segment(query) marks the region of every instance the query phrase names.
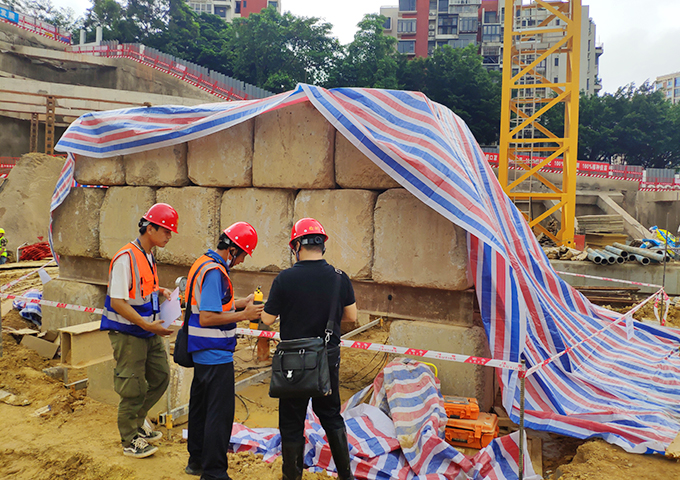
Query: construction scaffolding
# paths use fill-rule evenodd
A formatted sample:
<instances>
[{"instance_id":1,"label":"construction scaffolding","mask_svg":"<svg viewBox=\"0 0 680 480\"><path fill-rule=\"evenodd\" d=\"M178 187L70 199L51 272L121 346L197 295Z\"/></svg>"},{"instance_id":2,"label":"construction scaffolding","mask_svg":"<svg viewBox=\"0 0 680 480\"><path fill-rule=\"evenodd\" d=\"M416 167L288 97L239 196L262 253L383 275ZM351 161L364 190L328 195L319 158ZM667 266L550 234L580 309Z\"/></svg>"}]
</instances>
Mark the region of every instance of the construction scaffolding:
<instances>
[{"instance_id":1,"label":"construction scaffolding","mask_svg":"<svg viewBox=\"0 0 680 480\"><path fill-rule=\"evenodd\" d=\"M533 229L546 235L559 245L574 246L576 192L577 150L579 95L581 16L581 0L553 1L536 0L530 3L520 0L505 0L501 130L499 156L499 180L506 194L516 203ZM562 159L562 183L549 181L540 171L555 159ZM566 70L565 81L561 82L556 78L548 79L545 75L547 62L563 63ZM540 223L554 215L562 220L553 232ZM552 120L550 129L545 125L548 119ZM538 208L539 204L545 207L545 212Z\"/></svg>"}]
</instances>

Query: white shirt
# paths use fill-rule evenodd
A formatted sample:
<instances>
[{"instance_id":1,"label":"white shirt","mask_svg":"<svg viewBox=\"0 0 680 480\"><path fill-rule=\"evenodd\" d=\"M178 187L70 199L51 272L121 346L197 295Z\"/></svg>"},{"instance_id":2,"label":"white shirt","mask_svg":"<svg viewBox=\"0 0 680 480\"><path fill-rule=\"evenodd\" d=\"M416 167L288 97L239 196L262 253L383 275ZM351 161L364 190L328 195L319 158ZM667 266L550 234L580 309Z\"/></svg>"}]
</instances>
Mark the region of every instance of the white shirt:
<instances>
[{"instance_id":1,"label":"white shirt","mask_svg":"<svg viewBox=\"0 0 680 480\"><path fill-rule=\"evenodd\" d=\"M109 288L109 297L118 299L129 300L129 292L132 286L132 282L131 261L129 255L122 255L117 258L113 264ZM149 262L153 264L153 258L152 254L148 253L146 255Z\"/></svg>"}]
</instances>

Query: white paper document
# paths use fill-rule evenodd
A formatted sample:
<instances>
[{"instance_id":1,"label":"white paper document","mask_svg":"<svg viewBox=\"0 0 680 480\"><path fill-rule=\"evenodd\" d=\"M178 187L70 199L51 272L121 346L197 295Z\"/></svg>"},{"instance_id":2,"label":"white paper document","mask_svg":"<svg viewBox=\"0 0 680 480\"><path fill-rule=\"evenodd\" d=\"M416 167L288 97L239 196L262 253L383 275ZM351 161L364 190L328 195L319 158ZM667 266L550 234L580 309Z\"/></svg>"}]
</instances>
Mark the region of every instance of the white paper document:
<instances>
[{"instance_id":1,"label":"white paper document","mask_svg":"<svg viewBox=\"0 0 680 480\"><path fill-rule=\"evenodd\" d=\"M181 306L179 298L179 288L177 288L171 293L171 298L162 303L160 307L160 318L163 322L163 327L167 328L177 319L181 316Z\"/></svg>"}]
</instances>

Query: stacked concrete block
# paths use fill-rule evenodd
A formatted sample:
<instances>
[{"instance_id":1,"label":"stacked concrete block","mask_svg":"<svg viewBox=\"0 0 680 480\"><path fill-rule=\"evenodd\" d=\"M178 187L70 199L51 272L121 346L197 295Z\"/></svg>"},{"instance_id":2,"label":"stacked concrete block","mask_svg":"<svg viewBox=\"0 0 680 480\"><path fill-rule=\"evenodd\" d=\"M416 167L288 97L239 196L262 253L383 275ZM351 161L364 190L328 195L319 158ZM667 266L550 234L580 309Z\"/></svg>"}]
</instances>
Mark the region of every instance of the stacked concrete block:
<instances>
[{"instance_id":1,"label":"stacked concrete block","mask_svg":"<svg viewBox=\"0 0 680 480\"><path fill-rule=\"evenodd\" d=\"M218 187L247 187L252 185L252 169L254 120L249 120L231 128L188 142L187 161L189 178L195 185Z\"/></svg>"},{"instance_id":2,"label":"stacked concrete block","mask_svg":"<svg viewBox=\"0 0 680 480\"><path fill-rule=\"evenodd\" d=\"M188 266L192 265L196 259L210 248L215 249L219 233L220 205L222 191L216 188L196 187L186 187L182 188L162 188L156 191L156 202L171 204L177 211L179 216L178 225L178 235L174 235L165 248L156 248L156 258L159 263Z\"/></svg>"},{"instance_id":3,"label":"stacked concrete block","mask_svg":"<svg viewBox=\"0 0 680 480\"><path fill-rule=\"evenodd\" d=\"M340 133L336 131L335 144L335 175L337 184L342 188L347 188L381 190L392 188L397 188L401 186L372 161L368 158L348 140Z\"/></svg>"},{"instance_id":4,"label":"stacked concrete block","mask_svg":"<svg viewBox=\"0 0 680 480\"><path fill-rule=\"evenodd\" d=\"M143 152L124 156L124 164L126 184L136 186L156 186L160 187L171 186L184 186L190 183L187 171L187 144L181 144L173 146L164 147Z\"/></svg>"},{"instance_id":5,"label":"stacked concrete block","mask_svg":"<svg viewBox=\"0 0 680 480\"><path fill-rule=\"evenodd\" d=\"M53 236L54 250L60 255L91 257L99 257L99 224L101 207L106 193L105 189L83 188L73 188L65 200L55 211L53 217Z\"/></svg>"},{"instance_id":6,"label":"stacked concrete block","mask_svg":"<svg viewBox=\"0 0 680 480\"><path fill-rule=\"evenodd\" d=\"M371 270L373 258L373 223L374 209L377 193L367 190L302 190L297 196L295 202L295 220L306 217L316 218L323 226L329 236L325 258L330 263L346 272L351 278L360 279L366 279L371 278Z\"/></svg>"},{"instance_id":7,"label":"stacked concrete block","mask_svg":"<svg viewBox=\"0 0 680 480\"><path fill-rule=\"evenodd\" d=\"M464 230L458 227L424 204L404 189L391 189L380 195L376 203L375 214L375 250L373 268L373 280L381 283L454 290L464 290L473 285L467 274L468 267L466 235Z\"/></svg>"},{"instance_id":8,"label":"stacked concrete block","mask_svg":"<svg viewBox=\"0 0 680 480\"><path fill-rule=\"evenodd\" d=\"M221 207L221 231L237 221L245 221L253 225L258 234L258 245L251 258L235 268L250 271L278 271L291 267L291 254L288 246L290 231L292 227L295 195L295 191L279 189L259 189L255 188L243 189L236 189L225 191L222 196Z\"/></svg>"},{"instance_id":9,"label":"stacked concrete block","mask_svg":"<svg viewBox=\"0 0 680 480\"><path fill-rule=\"evenodd\" d=\"M119 156L107 158L95 158L79 155L76 158L74 172L75 180L79 183L85 185L104 185L108 186L121 185L125 185L125 173L123 156Z\"/></svg>"},{"instance_id":10,"label":"stacked concrete block","mask_svg":"<svg viewBox=\"0 0 680 480\"><path fill-rule=\"evenodd\" d=\"M484 329L478 326L470 327L463 327L436 323L402 320L396 320L391 323L389 344L416 349L436 351L489 358L490 354ZM493 404L493 383L494 369L490 367L445 361L428 359L427 361L436 365L441 383L442 394L477 398L480 405L480 411L489 411ZM422 357L412 357L420 361Z\"/></svg>"},{"instance_id":11,"label":"stacked concrete block","mask_svg":"<svg viewBox=\"0 0 680 480\"><path fill-rule=\"evenodd\" d=\"M107 289L105 286L94 285L78 282L59 279L53 279L44 285L43 292L43 299L58 302L88 307L103 308ZM42 330L55 330L61 328L100 320L101 314L81 312L68 309L46 306L42 306Z\"/></svg>"},{"instance_id":12,"label":"stacked concrete block","mask_svg":"<svg viewBox=\"0 0 680 480\"><path fill-rule=\"evenodd\" d=\"M101 209L99 221L100 240L99 247L100 256L110 260L121 247L139 236L138 221L155 202L156 195L154 190L149 187L112 187L107 190Z\"/></svg>"},{"instance_id":13,"label":"stacked concrete block","mask_svg":"<svg viewBox=\"0 0 680 480\"><path fill-rule=\"evenodd\" d=\"M253 157L253 187L305 189L320 189L335 188L334 167L333 161L335 130L309 102L303 102L289 107L280 109L260 115L255 120L254 152Z\"/></svg>"}]
</instances>

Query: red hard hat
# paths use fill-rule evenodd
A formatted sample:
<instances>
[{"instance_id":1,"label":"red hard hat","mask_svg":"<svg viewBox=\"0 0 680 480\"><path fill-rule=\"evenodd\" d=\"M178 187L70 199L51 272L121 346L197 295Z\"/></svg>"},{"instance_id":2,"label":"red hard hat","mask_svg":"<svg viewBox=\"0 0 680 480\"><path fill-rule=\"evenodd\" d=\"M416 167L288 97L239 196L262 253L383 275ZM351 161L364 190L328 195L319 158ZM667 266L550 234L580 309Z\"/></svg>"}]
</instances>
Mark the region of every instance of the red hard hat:
<instances>
[{"instance_id":1,"label":"red hard hat","mask_svg":"<svg viewBox=\"0 0 680 480\"><path fill-rule=\"evenodd\" d=\"M316 234L324 236L324 241L328 240L328 236L323 227L318 221L313 218L302 218L295 223L291 232L291 238L289 244L290 248L293 249L293 241L303 236Z\"/></svg>"},{"instance_id":2,"label":"red hard hat","mask_svg":"<svg viewBox=\"0 0 680 480\"><path fill-rule=\"evenodd\" d=\"M233 242L251 256L258 243L258 236L256 230L249 223L240 221L233 224L222 232Z\"/></svg>"},{"instance_id":3,"label":"red hard hat","mask_svg":"<svg viewBox=\"0 0 680 480\"><path fill-rule=\"evenodd\" d=\"M173 232L178 233L177 227L178 219L178 213L173 207L165 203L157 203L150 208L143 217L146 220L157 225L167 228Z\"/></svg>"}]
</instances>

